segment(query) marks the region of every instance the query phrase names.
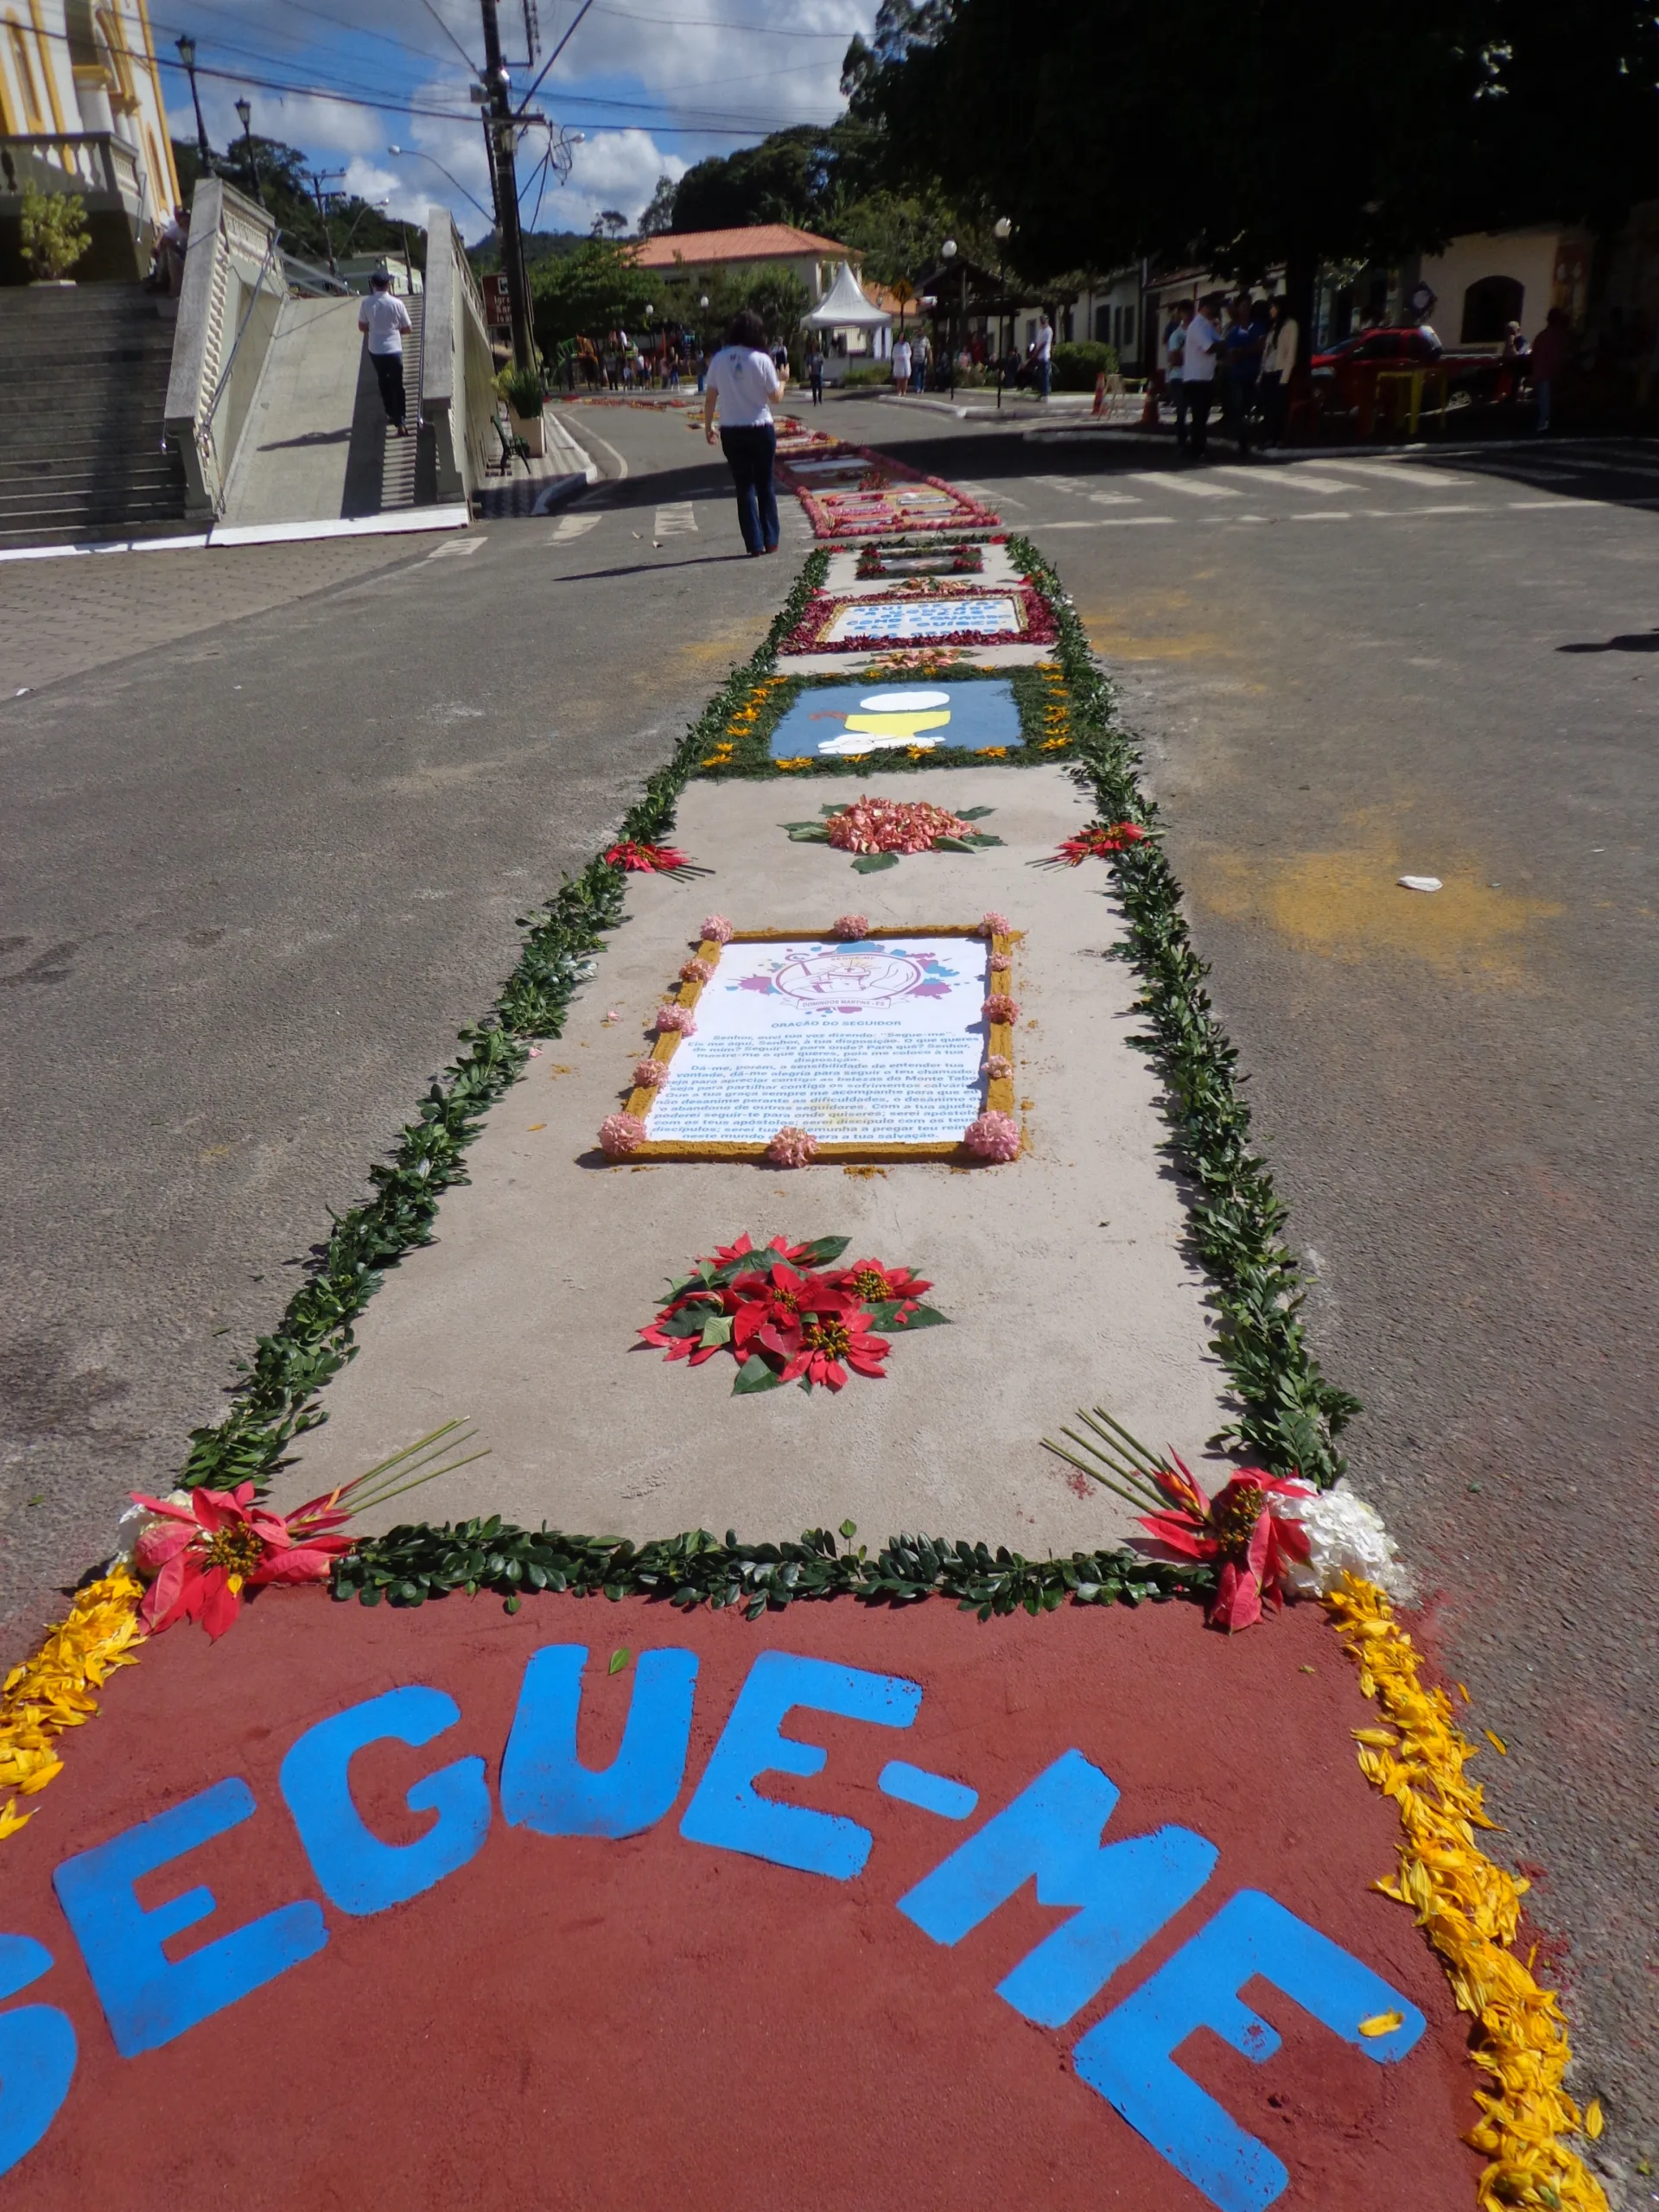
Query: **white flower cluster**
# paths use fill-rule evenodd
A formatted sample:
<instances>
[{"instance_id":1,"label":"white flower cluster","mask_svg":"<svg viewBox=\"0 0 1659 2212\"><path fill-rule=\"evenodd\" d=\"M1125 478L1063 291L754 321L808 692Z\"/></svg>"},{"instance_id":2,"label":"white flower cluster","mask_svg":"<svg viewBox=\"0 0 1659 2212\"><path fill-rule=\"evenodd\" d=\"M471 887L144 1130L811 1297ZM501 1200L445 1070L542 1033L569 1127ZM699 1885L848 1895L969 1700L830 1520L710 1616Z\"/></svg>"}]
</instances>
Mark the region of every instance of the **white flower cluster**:
<instances>
[{"instance_id":1,"label":"white flower cluster","mask_svg":"<svg viewBox=\"0 0 1659 2212\"><path fill-rule=\"evenodd\" d=\"M1287 1497L1275 1503L1281 1515L1300 1521L1311 1547L1308 1562L1291 1562L1287 1577L1288 1587L1300 1596L1325 1596L1338 1587L1345 1572L1373 1582L1392 1599L1408 1602L1413 1594L1408 1573L1398 1558L1396 1548L1376 1510L1350 1490L1338 1488L1301 1498Z\"/></svg>"}]
</instances>

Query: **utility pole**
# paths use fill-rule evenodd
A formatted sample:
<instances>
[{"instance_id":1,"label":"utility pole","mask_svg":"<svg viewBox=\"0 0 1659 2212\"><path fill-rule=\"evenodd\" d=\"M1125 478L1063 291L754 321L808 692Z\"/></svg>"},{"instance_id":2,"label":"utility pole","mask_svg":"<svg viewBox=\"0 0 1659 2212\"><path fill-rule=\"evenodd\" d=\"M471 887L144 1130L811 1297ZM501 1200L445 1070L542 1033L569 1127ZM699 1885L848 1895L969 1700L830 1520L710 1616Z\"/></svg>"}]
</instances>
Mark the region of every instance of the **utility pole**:
<instances>
[{"instance_id":1,"label":"utility pole","mask_svg":"<svg viewBox=\"0 0 1659 2212\"><path fill-rule=\"evenodd\" d=\"M517 191L515 144L516 130L507 71L503 62L496 0L480 0L486 58L485 112L504 270L507 277L515 367L533 370L536 363L531 322L529 290Z\"/></svg>"},{"instance_id":2,"label":"utility pole","mask_svg":"<svg viewBox=\"0 0 1659 2212\"><path fill-rule=\"evenodd\" d=\"M344 178L346 171L309 172L308 177L315 200L328 269L331 275L338 273L328 227L323 187L331 178Z\"/></svg>"}]
</instances>

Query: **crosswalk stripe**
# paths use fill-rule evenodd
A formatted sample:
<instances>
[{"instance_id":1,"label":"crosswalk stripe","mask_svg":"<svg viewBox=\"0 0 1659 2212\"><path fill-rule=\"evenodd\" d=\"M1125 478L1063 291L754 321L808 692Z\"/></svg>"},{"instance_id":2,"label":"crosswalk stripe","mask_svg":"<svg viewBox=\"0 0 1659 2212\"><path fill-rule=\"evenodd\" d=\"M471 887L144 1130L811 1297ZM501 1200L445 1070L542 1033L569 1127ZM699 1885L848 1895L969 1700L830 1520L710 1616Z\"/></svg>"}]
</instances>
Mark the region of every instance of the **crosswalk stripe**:
<instances>
[{"instance_id":1,"label":"crosswalk stripe","mask_svg":"<svg viewBox=\"0 0 1659 2212\"><path fill-rule=\"evenodd\" d=\"M1342 475L1356 475L1385 481L1413 490L1434 491L1444 486L1465 486L1477 483L1480 480L1436 468L1418 470L1408 465L1366 461L1351 461L1335 456L1321 461L1321 467L1336 470Z\"/></svg>"},{"instance_id":2,"label":"crosswalk stripe","mask_svg":"<svg viewBox=\"0 0 1659 2212\"><path fill-rule=\"evenodd\" d=\"M1354 487L1351 484L1307 472L1299 466L1275 467L1270 470L1223 466L1213 469L1214 474L1245 479L1258 487L1266 483L1281 484L1294 489L1322 495L1351 493Z\"/></svg>"},{"instance_id":3,"label":"crosswalk stripe","mask_svg":"<svg viewBox=\"0 0 1659 2212\"><path fill-rule=\"evenodd\" d=\"M553 544L574 541L595 527L602 518L599 513L587 515L569 514L562 517L547 542Z\"/></svg>"},{"instance_id":4,"label":"crosswalk stripe","mask_svg":"<svg viewBox=\"0 0 1659 2212\"><path fill-rule=\"evenodd\" d=\"M654 536L659 537L696 531L698 527L691 502L688 500L660 505L656 512Z\"/></svg>"},{"instance_id":5,"label":"crosswalk stripe","mask_svg":"<svg viewBox=\"0 0 1659 2212\"><path fill-rule=\"evenodd\" d=\"M1200 499L1230 499L1241 496L1236 489L1189 476L1158 472L1131 472L1128 480L1141 482L1148 486Z\"/></svg>"}]
</instances>

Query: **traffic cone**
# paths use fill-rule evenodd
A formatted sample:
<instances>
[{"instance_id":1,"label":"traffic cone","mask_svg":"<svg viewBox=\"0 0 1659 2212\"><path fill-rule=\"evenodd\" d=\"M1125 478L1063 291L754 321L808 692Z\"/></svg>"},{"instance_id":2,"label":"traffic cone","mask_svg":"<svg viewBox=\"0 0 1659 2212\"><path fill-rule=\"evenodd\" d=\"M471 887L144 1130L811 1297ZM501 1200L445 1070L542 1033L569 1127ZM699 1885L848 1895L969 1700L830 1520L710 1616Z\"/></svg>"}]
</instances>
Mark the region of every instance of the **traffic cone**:
<instances>
[{"instance_id":1,"label":"traffic cone","mask_svg":"<svg viewBox=\"0 0 1659 2212\"><path fill-rule=\"evenodd\" d=\"M1148 376L1145 398L1140 427L1144 429L1157 430L1160 426L1159 403L1158 381L1156 376Z\"/></svg>"}]
</instances>

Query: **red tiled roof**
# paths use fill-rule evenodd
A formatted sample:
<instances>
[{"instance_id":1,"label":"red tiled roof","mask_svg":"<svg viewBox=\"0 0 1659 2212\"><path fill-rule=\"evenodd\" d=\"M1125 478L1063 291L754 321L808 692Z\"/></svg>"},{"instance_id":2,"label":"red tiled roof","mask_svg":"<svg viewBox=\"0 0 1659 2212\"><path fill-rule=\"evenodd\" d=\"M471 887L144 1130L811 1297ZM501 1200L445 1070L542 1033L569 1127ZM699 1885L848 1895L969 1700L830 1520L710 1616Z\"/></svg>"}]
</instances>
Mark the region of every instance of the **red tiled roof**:
<instances>
[{"instance_id":1,"label":"red tiled roof","mask_svg":"<svg viewBox=\"0 0 1659 2212\"><path fill-rule=\"evenodd\" d=\"M836 241L786 225L764 224L743 227L694 232L659 234L639 242L632 250L636 264L643 268L672 268L677 260L690 266L724 262L765 261L823 255L854 260L859 257L856 251Z\"/></svg>"}]
</instances>

